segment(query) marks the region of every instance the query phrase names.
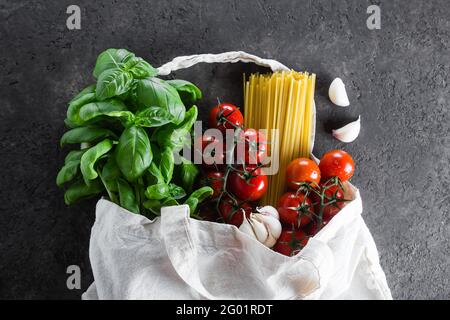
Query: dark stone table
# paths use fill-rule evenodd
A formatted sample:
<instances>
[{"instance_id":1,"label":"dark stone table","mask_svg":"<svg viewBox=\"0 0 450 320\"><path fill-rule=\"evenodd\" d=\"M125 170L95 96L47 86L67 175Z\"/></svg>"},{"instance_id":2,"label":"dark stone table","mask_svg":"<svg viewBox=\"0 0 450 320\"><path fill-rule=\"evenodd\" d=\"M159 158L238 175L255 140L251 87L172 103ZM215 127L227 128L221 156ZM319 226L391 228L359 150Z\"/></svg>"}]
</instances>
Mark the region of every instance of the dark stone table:
<instances>
[{"instance_id":1,"label":"dark stone table","mask_svg":"<svg viewBox=\"0 0 450 320\"><path fill-rule=\"evenodd\" d=\"M64 131L63 121L68 100L81 89L93 81L91 74L97 54L108 47L125 47L158 66L179 55L242 50L269 58L275 58L294 69L315 72L318 78L316 97L318 120L315 154L319 156L331 148L344 148L354 156L358 168L353 181L361 190L364 206L364 217L375 239L394 299L450 298L449 204L450 200L450 92L449 87L450 57L450 7L447 1L298 1L288 0L266 1L92 1L42 1L0 0L0 162L0 298L69 298L78 299L93 279L89 265L88 248L90 229L94 221L95 199L67 208L63 201L63 192L55 186L55 178L67 150L61 151L57 142ZM242 104L242 73L254 70L250 65L201 65L175 74L199 84L206 96L199 105L203 117L218 98ZM353 143L345 146L332 138L329 130L356 118L362 116L362 135ZM351 106L345 109L333 106L327 98L328 84L339 75L347 85ZM68 290L66 286L66 267L79 264L82 274L82 290ZM66 27L67 7L74 3L81 7L81 30L70 30ZM369 4L379 4L381 9L381 30L369 30L366 24Z\"/></svg>"}]
</instances>

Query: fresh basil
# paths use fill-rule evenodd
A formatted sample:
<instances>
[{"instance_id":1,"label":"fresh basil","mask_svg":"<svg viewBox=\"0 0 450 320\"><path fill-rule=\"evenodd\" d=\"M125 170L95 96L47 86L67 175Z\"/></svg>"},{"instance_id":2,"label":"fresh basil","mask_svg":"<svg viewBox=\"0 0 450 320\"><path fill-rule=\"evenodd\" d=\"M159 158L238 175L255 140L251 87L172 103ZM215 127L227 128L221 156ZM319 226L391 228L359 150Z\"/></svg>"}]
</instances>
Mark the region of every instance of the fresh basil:
<instances>
[{"instance_id":1,"label":"fresh basil","mask_svg":"<svg viewBox=\"0 0 450 320\"><path fill-rule=\"evenodd\" d=\"M202 94L199 88L190 82L184 80L176 79L174 80L170 80L166 81L167 83L175 88L179 94L183 102L191 104L198 100L202 98Z\"/></svg>"},{"instance_id":2,"label":"fresh basil","mask_svg":"<svg viewBox=\"0 0 450 320\"><path fill-rule=\"evenodd\" d=\"M194 214L196 210L199 203L200 203L213 194L213 190L210 186L205 186L193 192L183 204L187 204L190 208L190 214Z\"/></svg>"},{"instance_id":3,"label":"fresh basil","mask_svg":"<svg viewBox=\"0 0 450 320\"><path fill-rule=\"evenodd\" d=\"M181 164L180 164L176 167L177 177L179 177L180 183L182 187L187 191L185 192L191 193L196 180L200 172L196 165L194 164L190 161L182 157L181 158Z\"/></svg>"},{"instance_id":4,"label":"fresh basil","mask_svg":"<svg viewBox=\"0 0 450 320\"><path fill-rule=\"evenodd\" d=\"M185 114L185 107L177 91L163 80L156 78L148 78L146 79L137 80L132 89L133 91L131 95L134 102L140 110L154 106L158 106L166 110L171 116L171 122L178 124L184 120Z\"/></svg>"},{"instance_id":5,"label":"fresh basil","mask_svg":"<svg viewBox=\"0 0 450 320\"><path fill-rule=\"evenodd\" d=\"M169 186L169 191L170 195L173 199L177 199L177 200L185 197L186 195L186 194L185 190L181 187L173 183L170 183Z\"/></svg>"},{"instance_id":6,"label":"fresh basil","mask_svg":"<svg viewBox=\"0 0 450 320\"><path fill-rule=\"evenodd\" d=\"M164 183L159 183L154 185L148 186L145 192L145 196L149 199L154 200L160 200L170 196L170 190L168 185Z\"/></svg>"},{"instance_id":7,"label":"fresh basil","mask_svg":"<svg viewBox=\"0 0 450 320\"><path fill-rule=\"evenodd\" d=\"M101 73L98 79L96 87L96 98L99 100L103 100L126 93L131 87L133 80L133 75L129 71L125 71L117 68L106 70Z\"/></svg>"},{"instance_id":8,"label":"fresh basil","mask_svg":"<svg viewBox=\"0 0 450 320\"><path fill-rule=\"evenodd\" d=\"M72 144L86 142L94 142L106 138L110 137L114 139L118 137L110 130L105 128L90 126L85 127L78 127L68 131L63 135L60 141L61 146L68 144Z\"/></svg>"},{"instance_id":9,"label":"fresh basil","mask_svg":"<svg viewBox=\"0 0 450 320\"><path fill-rule=\"evenodd\" d=\"M81 144L81 150L73 150L68 153L56 178L57 186L68 186L64 196L66 204L72 204L79 200L104 193L108 196L111 201L133 212L151 216L159 215L162 206L176 205L186 200L193 212L209 191L191 193L199 172L195 165L186 159L176 166L174 157L187 142L198 113L196 106L186 111L185 103L190 105L202 96L200 90L192 83L182 80L165 80L156 78L158 71L147 62L126 49L107 49L98 56L93 72L96 82L82 90L69 102L65 124L69 129L60 139L61 146L68 144Z\"/></svg>"},{"instance_id":10,"label":"fresh basil","mask_svg":"<svg viewBox=\"0 0 450 320\"><path fill-rule=\"evenodd\" d=\"M160 107L149 107L137 113L134 122L137 126L146 127L158 127L166 124L171 122L172 117L167 110Z\"/></svg>"},{"instance_id":11,"label":"fresh basil","mask_svg":"<svg viewBox=\"0 0 450 320\"><path fill-rule=\"evenodd\" d=\"M196 106L192 106L186 113L185 119L178 125L172 124L168 124L162 127L159 127L154 133L151 140L155 140L161 148L169 148L175 152L179 152L183 147L188 137L190 137L190 131L196 119L197 119L198 111Z\"/></svg>"},{"instance_id":12,"label":"fresh basil","mask_svg":"<svg viewBox=\"0 0 450 320\"><path fill-rule=\"evenodd\" d=\"M103 188L101 182L98 180L94 180L87 184L82 180L79 180L70 186L66 191L64 195L65 204L69 205L73 204L79 201L96 195L102 192Z\"/></svg>"},{"instance_id":13,"label":"fresh basil","mask_svg":"<svg viewBox=\"0 0 450 320\"><path fill-rule=\"evenodd\" d=\"M144 129L136 126L132 126L124 130L117 145L115 157L116 157L116 161L121 171L127 180L131 182L134 181L143 175L144 171L148 169L152 161L153 156L148 135Z\"/></svg>"},{"instance_id":14,"label":"fresh basil","mask_svg":"<svg viewBox=\"0 0 450 320\"><path fill-rule=\"evenodd\" d=\"M81 158L80 165L81 172L86 183L89 184L89 181L97 178L98 174L94 167L99 158L108 152L113 146L112 140L105 139L94 146L90 148L83 154Z\"/></svg>"},{"instance_id":15,"label":"fresh basil","mask_svg":"<svg viewBox=\"0 0 450 320\"><path fill-rule=\"evenodd\" d=\"M173 172L174 168L174 162L175 162L173 153L171 149L167 148L162 152L161 157L159 169L166 183L170 182L172 179Z\"/></svg>"},{"instance_id":16,"label":"fresh basil","mask_svg":"<svg viewBox=\"0 0 450 320\"><path fill-rule=\"evenodd\" d=\"M122 178L118 178L117 181L118 191L119 193L120 205L124 208L130 211L135 213L139 213L139 205L138 203L134 192L130 185Z\"/></svg>"},{"instance_id":17,"label":"fresh basil","mask_svg":"<svg viewBox=\"0 0 450 320\"><path fill-rule=\"evenodd\" d=\"M79 168L80 162L80 160L72 160L65 163L65 164L60 170L57 176L56 180L57 186L61 186L68 182L72 180L77 176Z\"/></svg>"},{"instance_id":18,"label":"fresh basil","mask_svg":"<svg viewBox=\"0 0 450 320\"><path fill-rule=\"evenodd\" d=\"M105 71L110 69L119 68L128 60L135 56L134 54L125 49L120 49L110 48L100 54L97 59L93 73L94 77L97 78Z\"/></svg>"}]
</instances>

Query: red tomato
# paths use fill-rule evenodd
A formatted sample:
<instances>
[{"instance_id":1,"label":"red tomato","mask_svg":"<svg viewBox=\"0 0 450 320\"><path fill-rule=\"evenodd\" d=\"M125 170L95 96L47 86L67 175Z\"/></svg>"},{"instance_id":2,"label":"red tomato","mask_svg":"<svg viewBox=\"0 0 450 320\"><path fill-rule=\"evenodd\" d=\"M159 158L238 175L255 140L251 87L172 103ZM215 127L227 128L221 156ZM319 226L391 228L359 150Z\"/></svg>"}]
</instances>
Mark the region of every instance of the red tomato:
<instances>
[{"instance_id":1,"label":"red tomato","mask_svg":"<svg viewBox=\"0 0 450 320\"><path fill-rule=\"evenodd\" d=\"M328 152L324 155L320 161L319 167L322 174L322 179L327 180L331 178L336 176L343 182L349 180L353 176L354 172L354 162L351 156L347 152L340 150L333 150Z\"/></svg>"},{"instance_id":2,"label":"red tomato","mask_svg":"<svg viewBox=\"0 0 450 320\"><path fill-rule=\"evenodd\" d=\"M329 202L333 201L335 199L340 200L344 199L344 191L341 187L337 185L333 185L324 191L325 196L331 199L324 199L325 205L323 209L323 223L326 224L341 210L345 203L342 201L335 202L330 204ZM316 212L320 212L317 209Z\"/></svg>"},{"instance_id":3,"label":"red tomato","mask_svg":"<svg viewBox=\"0 0 450 320\"><path fill-rule=\"evenodd\" d=\"M235 150L237 154L236 158L239 164L245 163L248 164L260 164L267 156L267 140L265 135L263 132L250 128L241 132L238 139L237 145Z\"/></svg>"},{"instance_id":4,"label":"red tomato","mask_svg":"<svg viewBox=\"0 0 450 320\"><path fill-rule=\"evenodd\" d=\"M273 248L277 252L287 256L293 256L300 252L306 245L309 239L309 237L301 230L283 230L277 242Z\"/></svg>"},{"instance_id":5,"label":"red tomato","mask_svg":"<svg viewBox=\"0 0 450 320\"><path fill-rule=\"evenodd\" d=\"M220 171L209 171L207 174L208 185L212 188L214 192L212 196L213 199L218 197L222 191L222 190L224 183L224 173Z\"/></svg>"},{"instance_id":6,"label":"red tomato","mask_svg":"<svg viewBox=\"0 0 450 320\"><path fill-rule=\"evenodd\" d=\"M220 146L215 147L211 146L205 153L205 148L209 145L217 141L215 136L206 134L204 134L200 137L197 137L194 146L194 151L196 154L194 159L201 159L203 166L207 169L219 169L225 162L225 154L223 151L225 148L225 143L222 143L222 148L218 147ZM217 150L219 153L215 154Z\"/></svg>"},{"instance_id":7,"label":"red tomato","mask_svg":"<svg viewBox=\"0 0 450 320\"><path fill-rule=\"evenodd\" d=\"M219 210L223 219L226 223L234 225L238 227L242 224L243 220L243 212L248 219L252 210L251 205L245 202L239 205L235 205L230 198L225 198L221 200L219 206Z\"/></svg>"},{"instance_id":8,"label":"red tomato","mask_svg":"<svg viewBox=\"0 0 450 320\"><path fill-rule=\"evenodd\" d=\"M289 163L286 172L286 181L289 188L293 190L298 190L299 185L294 182L304 182L316 184L320 183L321 173L319 167L315 162L309 159L305 158L297 158Z\"/></svg>"},{"instance_id":9,"label":"red tomato","mask_svg":"<svg viewBox=\"0 0 450 320\"><path fill-rule=\"evenodd\" d=\"M305 196L305 194L301 192L297 194L293 192L287 192L280 197L278 204L278 209L280 220L286 224L292 225L298 228L307 224L312 221L313 203L310 198Z\"/></svg>"},{"instance_id":10,"label":"red tomato","mask_svg":"<svg viewBox=\"0 0 450 320\"><path fill-rule=\"evenodd\" d=\"M317 227L317 223L316 221L312 221L311 223L305 226L302 229L308 236L313 237L318 231Z\"/></svg>"},{"instance_id":11,"label":"red tomato","mask_svg":"<svg viewBox=\"0 0 450 320\"><path fill-rule=\"evenodd\" d=\"M229 103L222 103L217 105L211 109L209 116L209 128L217 128L223 132L227 129L235 129L235 127L241 127L244 122L243 116L239 109L235 106Z\"/></svg>"},{"instance_id":12,"label":"red tomato","mask_svg":"<svg viewBox=\"0 0 450 320\"><path fill-rule=\"evenodd\" d=\"M227 183L230 192L240 199L246 201L255 201L261 198L267 190L268 182L267 176L263 175L260 168L255 169L257 166L247 165L245 173L240 173L233 170L229 175ZM239 170L243 170L243 168L239 166Z\"/></svg>"}]
</instances>

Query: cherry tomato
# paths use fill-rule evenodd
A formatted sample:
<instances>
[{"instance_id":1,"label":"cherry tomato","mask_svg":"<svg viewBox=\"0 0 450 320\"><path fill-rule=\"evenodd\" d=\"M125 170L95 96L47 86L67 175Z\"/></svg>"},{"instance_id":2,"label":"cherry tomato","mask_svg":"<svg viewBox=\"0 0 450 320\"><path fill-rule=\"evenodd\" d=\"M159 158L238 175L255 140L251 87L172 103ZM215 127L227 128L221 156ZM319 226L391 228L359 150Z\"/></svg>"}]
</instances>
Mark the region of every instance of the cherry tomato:
<instances>
[{"instance_id":1,"label":"cherry tomato","mask_svg":"<svg viewBox=\"0 0 450 320\"><path fill-rule=\"evenodd\" d=\"M279 253L288 256L293 256L300 252L304 248L308 242L309 238L304 231L300 230L283 230L277 242L272 249Z\"/></svg>"},{"instance_id":2,"label":"cherry tomato","mask_svg":"<svg viewBox=\"0 0 450 320\"><path fill-rule=\"evenodd\" d=\"M233 170L229 175L227 183L230 192L240 199L246 201L255 201L261 198L265 193L267 189L268 183L267 176L263 175L260 168L256 168L256 166L248 165L246 168L245 173L240 173ZM243 168L239 166L238 170L243 170Z\"/></svg>"},{"instance_id":3,"label":"cherry tomato","mask_svg":"<svg viewBox=\"0 0 450 320\"><path fill-rule=\"evenodd\" d=\"M340 150L333 150L328 152L324 155L320 161L319 167L322 175L322 180L327 180L331 178L336 176L343 182L349 180L353 176L354 172L354 162L351 156L347 152Z\"/></svg>"},{"instance_id":4,"label":"cherry tomato","mask_svg":"<svg viewBox=\"0 0 450 320\"><path fill-rule=\"evenodd\" d=\"M332 200L340 200L344 199L344 191L341 187L337 185L333 185L324 191L325 196L329 198L324 199L325 205L323 209L323 223L326 224L341 210L345 203L341 201L334 202ZM320 212L317 209L316 212ZM329 202L333 202L334 203L329 203Z\"/></svg>"},{"instance_id":5,"label":"cherry tomato","mask_svg":"<svg viewBox=\"0 0 450 320\"><path fill-rule=\"evenodd\" d=\"M318 225L316 221L312 221L311 223L303 227L302 229L308 236L313 237L318 231L317 225Z\"/></svg>"},{"instance_id":6,"label":"cherry tomato","mask_svg":"<svg viewBox=\"0 0 450 320\"><path fill-rule=\"evenodd\" d=\"M235 129L235 127L241 127L244 122L243 116L239 109L235 105L228 103L222 103L217 105L211 109L209 116L209 128L217 128L223 132L227 129Z\"/></svg>"},{"instance_id":7,"label":"cherry tomato","mask_svg":"<svg viewBox=\"0 0 450 320\"><path fill-rule=\"evenodd\" d=\"M293 190L297 190L299 186L296 182L304 182L308 183L317 184L320 182L321 174L319 167L315 162L309 159L305 158L297 158L290 162L287 168L286 173L286 181L289 188Z\"/></svg>"},{"instance_id":8,"label":"cherry tomato","mask_svg":"<svg viewBox=\"0 0 450 320\"><path fill-rule=\"evenodd\" d=\"M252 209L251 205L246 202L242 203L236 206L231 199L226 197L222 199L219 205L219 210L222 217L225 222L226 223L234 225L238 227L242 224L243 220L243 212L247 218L251 215Z\"/></svg>"},{"instance_id":9,"label":"cherry tomato","mask_svg":"<svg viewBox=\"0 0 450 320\"><path fill-rule=\"evenodd\" d=\"M207 169L218 169L222 167L225 162L225 154L223 151L225 147L225 143L222 143L222 149L218 146L214 147L212 146L205 151L206 147L213 143L218 142L217 138L213 135L209 135L205 133L201 136L196 138L194 145L195 159L201 159L203 166Z\"/></svg>"},{"instance_id":10,"label":"cherry tomato","mask_svg":"<svg viewBox=\"0 0 450 320\"><path fill-rule=\"evenodd\" d=\"M212 196L213 199L218 197L222 191L222 190L224 183L224 173L220 171L212 170L214 171L209 171L207 174L207 178L208 184L213 190L214 192Z\"/></svg>"},{"instance_id":11,"label":"cherry tomato","mask_svg":"<svg viewBox=\"0 0 450 320\"><path fill-rule=\"evenodd\" d=\"M295 226L297 228L308 224L312 220L313 204L310 197L306 197L305 193L301 192L297 194L293 192L287 192L280 197L278 204L278 210L280 218L283 223Z\"/></svg>"},{"instance_id":12,"label":"cherry tomato","mask_svg":"<svg viewBox=\"0 0 450 320\"><path fill-rule=\"evenodd\" d=\"M248 164L260 164L267 156L267 140L265 134L261 131L250 128L243 130L239 135L237 145L235 150L237 154L236 158L239 164L245 163Z\"/></svg>"}]
</instances>

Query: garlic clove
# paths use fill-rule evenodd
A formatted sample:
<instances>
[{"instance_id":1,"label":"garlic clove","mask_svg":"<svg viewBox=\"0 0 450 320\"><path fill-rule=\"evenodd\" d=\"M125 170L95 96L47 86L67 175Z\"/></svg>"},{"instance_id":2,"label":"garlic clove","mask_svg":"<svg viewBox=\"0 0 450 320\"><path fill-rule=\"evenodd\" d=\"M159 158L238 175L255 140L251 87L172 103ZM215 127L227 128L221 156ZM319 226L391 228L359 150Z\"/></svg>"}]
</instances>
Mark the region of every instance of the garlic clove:
<instances>
[{"instance_id":1,"label":"garlic clove","mask_svg":"<svg viewBox=\"0 0 450 320\"><path fill-rule=\"evenodd\" d=\"M264 225L267 230L268 235L263 243L264 244L269 247L273 247L280 236L281 235L282 227L280 221L272 216L263 215L259 214L255 214L255 215L254 219L259 221L264 224Z\"/></svg>"},{"instance_id":2,"label":"garlic clove","mask_svg":"<svg viewBox=\"0 0 450 320\"><path fill-rule=\"evenodd\" d=\"M328 93L330 100L336 105L343 107L349 106L350 104L346 91L345 86L341 78L335 78L330 85Z\"/></svg>"},{"instance_id":3,"label":"garlic clove","mask_svg":"<svg viewBox=\"0 0 450 320\"><path fill-rule=\"evenodd\" d=\"M338 129L334 130L332 130L332 135L337 139L340 141L347 143L353 142L358 136L359 135L361 126L360 121L361 117L359 116L357 120L349 123L346 125Z\"/></svg>"},{"instance_id":4,"label":"garlic clove","mask_svg":"<svg viewBox=\"0 0 450 320\"><path fill-rule=\"evenodd\" d=\"M261 214L271 216L278 220L279 220L279 215L278 210L271 206L266 206L262 207L259 207L255 209Z\"/></svg>"},{"instance_id":5,"label":"garlic clove","mask_svg":"<svg viewBox=\"0 0 450 320\"><path fill-rule=\"evenodd\" d=\"M252 227L246 217L244 216L243 222L239 228L240 231L246 234L251 237L256 239L256 237Z\"/></svg>"},{"instance_id":6,"label":"garlic clove","mask_svg":"<svg viewBox=\"0 0 450 320\"><path fill-rule=\"evenodd\" d=\"M255 219L248 220L251 225L253 229L253 231L256 237L259 242L264 243L269 235L269 233L265 225L261 222Z\"/></svg>"}]
</instances>

